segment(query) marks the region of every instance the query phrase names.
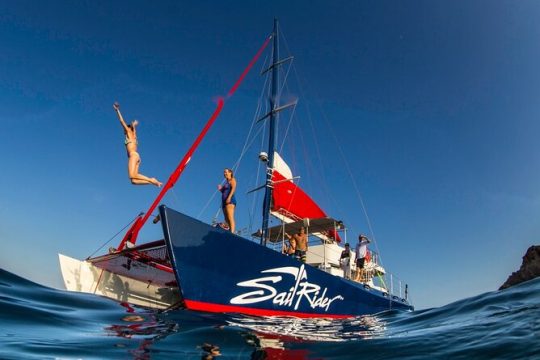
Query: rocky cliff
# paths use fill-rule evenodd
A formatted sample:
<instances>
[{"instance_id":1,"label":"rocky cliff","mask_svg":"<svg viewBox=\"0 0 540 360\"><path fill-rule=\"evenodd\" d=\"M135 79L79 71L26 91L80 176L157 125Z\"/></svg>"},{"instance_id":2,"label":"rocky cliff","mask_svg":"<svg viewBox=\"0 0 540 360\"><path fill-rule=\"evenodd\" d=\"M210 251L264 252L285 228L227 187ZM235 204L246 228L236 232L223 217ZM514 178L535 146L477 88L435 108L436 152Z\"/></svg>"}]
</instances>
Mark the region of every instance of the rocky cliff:
<instances>
[{"instance_id":1,"label":"rocky cliff","mask_svg":"<svg viewBox=\"0 0 540 360\"><path fill-rule=\"evenodd\" d=\"M498 289L501 290L520 283L540 276L540 246L531 246L527 251L523 258L523 262L519 270L511 274L503 285Z\"/></svg>"}]
</instances>

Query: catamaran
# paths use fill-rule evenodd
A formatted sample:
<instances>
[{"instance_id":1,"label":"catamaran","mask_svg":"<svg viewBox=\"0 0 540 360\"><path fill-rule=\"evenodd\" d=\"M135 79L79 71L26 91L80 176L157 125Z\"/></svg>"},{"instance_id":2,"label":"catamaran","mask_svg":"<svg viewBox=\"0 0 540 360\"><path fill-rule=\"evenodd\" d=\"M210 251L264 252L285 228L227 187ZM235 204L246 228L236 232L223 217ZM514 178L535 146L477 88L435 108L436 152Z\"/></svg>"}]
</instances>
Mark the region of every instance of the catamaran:
<instances>
[{"instance_id":1,"label":"catamaran","mask_svg":"<svg viewBox=\"0 0 540 360\"><path fill-rule=\"evenodd\" d=\"M164 195L175 185L197 148L223 108L226 98L219 98L214 112L148 210L137 217L117 247L102 255L88 258L83 261L59 254L60 266L67 290L98 294L121 302L159 309L184 308L199 311L237 313L264 316L291 316L303 318L343 318L372 314L391 309L413 310L408 298L408 287L394 282L380 262L378 254L371 252L359 281L352 280L340 260L342 238L347 236L344 223L327 215L296 182L290 167L276 150L276 125L280 111L294 106L295 102L285 105L279 103L278 91L280 84L278 69L291 58L279 59L278 24L275 19L272 34L268 37L227 95L232 96L246 75L268 45L272 43L272 64L263 72L270 76L269 112L258 121L268 125L268 150L259 154L266 167L265 184L256 190L264 190L262 229L253 233L251 239L233 233L213 224L208 224L161 204ZM283 253L282 249L286 234L297 233L303 226L310 239L305 263ZM137 245L138 234L157 208L159 212L153 222L161 221L163 239ZM350 261L352 273L357 271L352 251ZM278 220L278 225L270 226L270 217Z\"/></svg>"}]
</instances>

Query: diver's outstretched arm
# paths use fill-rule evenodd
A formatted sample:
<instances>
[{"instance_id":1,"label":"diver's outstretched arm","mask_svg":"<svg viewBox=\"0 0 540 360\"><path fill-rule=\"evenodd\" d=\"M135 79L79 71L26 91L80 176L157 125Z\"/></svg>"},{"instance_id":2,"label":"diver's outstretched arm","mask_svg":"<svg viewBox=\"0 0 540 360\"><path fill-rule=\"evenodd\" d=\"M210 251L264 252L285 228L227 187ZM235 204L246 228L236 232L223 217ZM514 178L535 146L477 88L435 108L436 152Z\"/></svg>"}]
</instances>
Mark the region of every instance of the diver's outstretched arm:
<instances>
[{"instance_id":1,"label":"diver's outstretched arm","mask_svg":"<svg viewBox=\"0 0 540 360\"><path fill-rule=\"evenodd\" d=\"M113 103L113 107L117 114L120 122L122 126L127 133L128 130L128 126L124 120L120 111L120 106L118 102Z\"/></svg>"}]
</instances>

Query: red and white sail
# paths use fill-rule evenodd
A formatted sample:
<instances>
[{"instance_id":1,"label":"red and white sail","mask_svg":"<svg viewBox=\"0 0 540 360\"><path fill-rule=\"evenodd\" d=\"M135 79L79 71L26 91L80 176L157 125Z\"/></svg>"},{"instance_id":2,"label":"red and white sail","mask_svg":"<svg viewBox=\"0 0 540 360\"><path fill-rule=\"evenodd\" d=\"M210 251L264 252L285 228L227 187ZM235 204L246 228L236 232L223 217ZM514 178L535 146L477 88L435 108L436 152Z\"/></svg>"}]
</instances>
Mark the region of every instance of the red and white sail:
<instances>
[{"instance_id":1,"label":"red and white sail","mask_svg":"<svg viewBox=\"0 0 540 360\"><path fill-rule=\"evenodd\" d=\"M327 217L327 215L312 198L294 183L292 170L276 151L274 154L274 169L272 175L273 188L271 214L286 223L294 222L305 219L314 219ZM339 242L341 240L335 229L328 229L328 232L313 234L325 240L335 240Z\"/></svg>"}]
</instances>

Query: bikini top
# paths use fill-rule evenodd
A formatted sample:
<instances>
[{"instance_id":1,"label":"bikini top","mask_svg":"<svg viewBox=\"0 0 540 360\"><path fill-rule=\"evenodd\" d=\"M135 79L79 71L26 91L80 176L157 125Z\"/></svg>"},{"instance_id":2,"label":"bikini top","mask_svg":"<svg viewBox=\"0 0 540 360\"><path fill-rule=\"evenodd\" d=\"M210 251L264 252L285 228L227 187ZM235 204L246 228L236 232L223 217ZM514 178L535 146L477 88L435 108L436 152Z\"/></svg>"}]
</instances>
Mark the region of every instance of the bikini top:
<instances>
[{"instance_id":1,"label":"bikini top","mask_svg":"<svg viewBox=\"0 0 540 360\"><path fill-rule=\"evenodd\" d=\"M125 140L125 145L127 145L134 142L136 146L137 144L138 146L138 141L137 139L133 140L130 140L130 139L126 137Z\"/></svg>"}]
</instances>

